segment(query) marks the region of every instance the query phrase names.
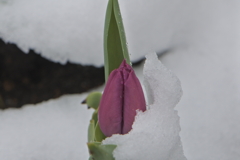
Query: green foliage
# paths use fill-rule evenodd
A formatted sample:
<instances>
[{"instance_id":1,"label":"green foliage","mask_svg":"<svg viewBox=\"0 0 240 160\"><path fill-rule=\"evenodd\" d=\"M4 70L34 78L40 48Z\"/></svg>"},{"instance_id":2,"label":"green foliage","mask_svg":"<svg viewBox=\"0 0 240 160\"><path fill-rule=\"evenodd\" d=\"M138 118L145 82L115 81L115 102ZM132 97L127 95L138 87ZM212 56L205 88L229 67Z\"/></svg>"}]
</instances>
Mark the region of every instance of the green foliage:
<instances>
[{"instance_id":1,"label":"green foliage","mask_svg":"<svg viewBox=\"0 0 240 160\"><path fill-rule=\"evenodd\" d=\"M98 121L98 109L97 109L93 112L92 117L91 121L92 120L94 120L94 125L95 127Z\"/></svg>"},{"instance_id":2,"label":"green foliage","mask_svg":"<svg viewBox=\"0 0 240 160\"><path fill-rule=\"evenodd\" d=\"M105 20L104 35L104 50L105 70L105 81L107 81L108 77L112 70L113 70L119 67L119 66L123 60L124 59L126 59L127 63L130 64L130 62L127 45L124 28L120 11L118 0L109 0L107 8Z\"/></svg>"},{"instance_id":3,"label":"green foliage","mask_svg":"<svg viewBox=\"0 0 240 160\"><path fill-rule=\"evenodd\" d=\"M100 142L106 138L106 137L102 132L98 123L97 123L95 127L95 140L99 142Z\"/></svg>"},{"instance_id":4,"label":"green foliage","mask_svg":"<svg viewBox=\"0 0 240 160\"><path fill-rule=\"evenodd\" d=\"M90 123L88 129L88 142L93 142L95 137L95 129L94 120L90 120Z\"/></svg>"},{"instance_id":5,"label":"green foliage","mask_svg":"<svg viewBox=\"0 0 240 160\"><path fill-rule=\"evenodd\" d=\"M102 93L98 92L93 92L89 94L86 99L86 103L89 108L97 109L99 105L101 99Z\"/></svg>"},{"instance_id":6,"label":"green foliage","mask_svg":"<svg viewBox=\"0 0 240 160\"><path fill-rule=\"evenodd\" d=\"M95 110L92 115L88 129L88 143L87 143L90 155L89 160L114 160L112 153L113 151L117 146L115 145L102 145L102 139L103 141L106 137L102 132L98 124L98 108L101 98L102 94L99 92L92 92L94 93L90 93L87 97L86 100L83 101L83 104L87 104L89 108L91 108L95 109Z\"/></svg>"},{"instance_id":7,"label":"green foliage","mask_svg":"<svg viewBox=\"0 0 240 160\"><path fill-rule=\"evenodd\" d=\"M90 157L89 160L114 160L114 158L112 154L113 151L116 147L116 145L102 145L101 143L97 142L89 142L91 143L87 143L89 150Z\"/></svg>"},{"instance_id":8,"label":"green foliage","mask_svg":"<svg viewBox=\"0 0 240 160\"><path fill-rule=\"evenodd\" d=\"M105 72L105 81L107 81L109 75L113 70L118 68L123 60L124 58L128 64L131 65L129 56L128 51L124 28L120 11L118 0L109 0L106 12L104 32L104 50ZM88 133L88 143L87 143L90 155L89 160L114 160L113 153L112 155L113 150L118 146L114 145L104 145L101 143L106 137L102 132L98 124L98 109L102 94L98 92L94 92L89 94L85 101L82 102L87 104L89 108L95 109L89 124Z\"/></svg>"}]
</instances>

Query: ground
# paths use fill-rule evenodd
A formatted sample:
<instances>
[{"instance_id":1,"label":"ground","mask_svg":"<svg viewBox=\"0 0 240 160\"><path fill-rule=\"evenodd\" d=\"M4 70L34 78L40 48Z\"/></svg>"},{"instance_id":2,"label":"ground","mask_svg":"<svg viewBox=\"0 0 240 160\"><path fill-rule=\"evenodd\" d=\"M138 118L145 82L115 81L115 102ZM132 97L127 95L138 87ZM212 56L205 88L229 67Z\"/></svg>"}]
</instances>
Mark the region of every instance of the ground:
<instances>
[{"instance_id":1,"label":"ground","mask_svg":"<svg viewBox=\"0 0 240 160\"><path fill-rule=\"evenodd\" d=\"M40 55L34 52L34 50L30 50L28 54L26 54L19 49L15 44L5 43L0 39L0 109L13 108L18 108L26 104L35 104L47 100L60 97L62 95L67 94L82 93L94 88L98 87L104 83L104 67L84 66L79 64L67 63L63 65L59 63L55 63L44 58ZM142 61L143 63L144 57L133 63L133 66L139 65ZM158 54L161 55L168 51L164 51Z\"/></svg>"},{"instance_id":2,"label":"ground","mask_svg":"<svg viewBox=\"0 0 240 160\"><path fill-rule=\"evenodd\" d=\"M35 104L45 100L58 97L64 94L82 93L92 88L102 85L104 82L104 68L102 67L98 68L93 66L84 66L77 64L67 63L66 65L62 65L58 63L54 63L44 58L37 54L31 49L28 54L23 53L16 45L9 43L4 43L0 38L0 108L4 109L11 107L18 108L25 104Z\"/></svg>"}]
</instances>

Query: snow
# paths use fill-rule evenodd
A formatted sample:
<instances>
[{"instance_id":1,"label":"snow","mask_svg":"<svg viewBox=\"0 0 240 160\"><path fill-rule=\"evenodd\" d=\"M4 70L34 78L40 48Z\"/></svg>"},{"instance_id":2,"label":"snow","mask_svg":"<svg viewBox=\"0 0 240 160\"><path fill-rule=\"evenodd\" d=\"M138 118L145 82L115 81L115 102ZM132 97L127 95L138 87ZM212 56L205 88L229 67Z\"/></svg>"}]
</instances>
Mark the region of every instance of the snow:
<instances>
[{"instance_id":1,"label":"snow","mask_svg":"<svg viewBox=\"0 0 240 160\"><path fill-rule=\"evenodd\" d=\"M0 28L0 37L4 39L4 41L16 43L23 51L27 53L29 49L33 49L42 55L42 56L57 62L66 63L67 60L77 63L102 65L103 63L103 32L105 13L105 9L107 4L107 0L96 1L62 0L20 0L2 1L0 0L0 19L1 23ZM95 56L102 57L98 60Z\"/></svg>"},{"instance_id":2,"label":"snow","mask_svg":"<svg viewBox=\"0 0 240 160\"><path fill-rule=\"evenodd\" d=\"M9 109L0 111L0 152L0 159L4 160L64 160L69 159L73 160L82 159L87 159L88 155L88 150L86 145L87 139L87 130L91 116L93 110L88 110L87 107L80 104L83 99L88 95L86 93L81 95L67 95L55 100L50 100L37 105L27 105L20 109Z\"/></svg>"},{"instance_id":3,"label":"snow","mask_svg":"<svg viewBox=\"0 0 240 160\"><path fill-rule=\"evenodd\" d=\"M188 21L184 26L185 30L184 34L178 35L178 37L181 41L176 40L172 45L176 47L164 57L160 60L177 75L181 81L183 90L183 96L176 109L179 111L181 131L180 134L182 140L185 155L188 159L199 160L205 159L210 160L232 160L239 159L240 155L240 127L239 123L240 119L240 54L240 35L239 6L239 1L226 1L224 7L218 3L215 6L211 5L205 8L204 2L198 3L198 8L193 8L191 12L195 17L189 16Z\"/></svg>"},{"instance_id":4,"label":"snow","mask_svg":"<svg viewBox=\"0 0 240 160\"><path fill-rule=\"evenodd\" d=\"M72 0L68 1L64 0L0 0L0 37L6 42L12 42L17 44L23 51L27 53L29 49L33 49L38 53L45 57L54 61L63 63L70 61L75 63L101 65L103 64L103 32L105 13L107 4L107 0L89 1L91 0ZM142 57L148 53L161 51L172 47L173 42L182 42L181 36L186 34L190 35L198 33L198 29L203 30L207 30L208 23L213 23L221 17L225 19L226 15L233 15L239 5L237 0L227 1L210 0L206 1L197 0L193 1L189 0L148 0L147 2L143 0L123 0L119 1L123 17L131 60L134 61ZM232 23L221 23L219 27L229 25ZM188 32L189 27L194 32ZM207 19L207 23L200 23ZM228 17L230 21L234 18Z\"/></svg>"},{"instance_id":5,"label":"snow","mask_svg":"<svg viewBox=\"0 0 240 160\"><path fill-rule=\"evenodd\" d=\"M240 68L239 50L235 50L229 46L224 46L223 43L221 49L216 52L207 49L203 52L195 46L185 48L174 51L162 58L162 62L169 68L174 71L181 81L183 90L183 96L176 109L179 111L181 131L180 134L183 144L185 156L189 159L200 160L204 159L213 160L232 160L239 159L240 155L240 127L239 123L240 119ZM227 49L231 52L226 52Z\"/></svg>"},{"instance_id":6,"label":"snow","mask_svg":"<svg viewBox=\"0 0 240 160\"><path fill-rule=\"evenodd\" d=\"M133 125L133 129L127 134L123 135L118 134L108 138L103 141L103 144L115 144L118 146L114 151L114 157L118 160L133 160L137 159L141 160L152 159L175 160L186 160L183 154L183 151L179 135L180 130L179 119L177 113L174 108L182 96L182 92L180 82L176 76L162 65L158 60L155 53L147 56L146 62L144 66L144 84L146 90L149 97L148 99L149 103L148 106L148 110L144 112L138 112L138 114Z\"/></svg>"},{"instance_id":7,"label":"snow","mask_svg":"<svg viewBox=\"0 0 240 160\"><path fill-rule=\"evenodd\" d=\"M240 76L240 24L239 15L240 1L236 0L221 1L217 0L202 1L198 0L163 0L159 1L151 0L147 2L139 0L122 0L120 3L132 60L151 51L157 51L168 48L173 49L161 58L162 63L174 72L180 78L183 91L183 96L176 108L180 117L181 130L180 134L185 157L191 160L237 160L240 156ZM102 50L102 40L103 20L105 12L106 1L94 1L73 1L65 4L63 0L54 1L0 0L0 37L7 41L16 42L20 48L27 52L28 48L33 48L44 56L56 61L63 62L67 60L74 62L99 65L103 63ZM87 137L82 136L86 131L91 112L78 104L86 94L80 95L66 96L36 105L28 105L19 110L8 109L0 112L0 159L4 160L57 159L87 159L87 149L85 145ZM142 65L135 71L142 80ZM32 122L25 119L31 117ZM83 55L80 53L88 53Z\"/></svg>"}]
</instances>

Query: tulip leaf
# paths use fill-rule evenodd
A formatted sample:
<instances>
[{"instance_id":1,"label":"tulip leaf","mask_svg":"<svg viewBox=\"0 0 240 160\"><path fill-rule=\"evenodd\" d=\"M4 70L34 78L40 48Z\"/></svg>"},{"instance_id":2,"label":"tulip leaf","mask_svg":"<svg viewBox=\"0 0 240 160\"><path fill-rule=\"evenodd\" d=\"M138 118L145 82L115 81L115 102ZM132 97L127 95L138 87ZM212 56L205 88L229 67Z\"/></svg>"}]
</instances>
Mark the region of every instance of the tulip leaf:
<instances>
[{"instance_id":1,"label":"tulip leaf","mask_svg":"<svg viewBox=\"0 0 240 160\"><path fill-rule=\"evenodd\" d=\"M103 141L106 137L102 132L100 128L98 121L95 127L95 140L98 142L102 142L102 139Z\"/></svg>"},{"instance_id":2,"label":"tulip leaf","mask_svg":"<svg viewBox=\"0 0 240 160\"><path fill-rule=\"evenodd\" d=\"M119 67L119 66L123 60L124 59L126 59L127 63L130 64L130 61L128 51L126 38L123 24L119 6L118 1L119 0L109 0L107 8L105 20L104 35L104 51L105 71L105 81L107 81L107 79L112 70L113 70Z\"/></svg>"},{"instance_id":3,"label":"tulip leaf","mask_svg":"<svg viewBox=\"0 0 240 160\"><path fill-rule=\"evenodd\" d=\"M92 119L90 120L94 120L94 126L96 126L96 124L98 121L98 109L94 111L92 115Z\"/></svg>"},{"instance_id":4,"label":"tulip leaf","mask_svg":"<svg viewBox=\"0 0 240 160\"><path fill-rule=\"evenodd\" d=\"M90 120L90 123L88 129L88 142L90 142L94 141L95 137L95 127L94 120Z\"/></svg>"},{"instance_id":5,"label":"tulip leaf","mask_svg":"<svg viewBox=\"0 0 240 160\"><path fill-rule=\"evenodd\" d=\"M89 94L86 99L87 106L90 108L97 109L99 105L102 95L102 93L100 92L93 92Z\"/></svg>"},{"instance_id":6,"label":"tulip leaf","mask_svg":"<svg viewBox=\"0 0 240 160\"><path fill-rule=\"evenodd\" d=\"M116 147L116 145L102 145L101 143L97 142L89 142L91 143L87 143L90 155L90 156L89 160L112 160L116 159L114 158L112 153L113 151Z\"/></svg>"}]
</instances>

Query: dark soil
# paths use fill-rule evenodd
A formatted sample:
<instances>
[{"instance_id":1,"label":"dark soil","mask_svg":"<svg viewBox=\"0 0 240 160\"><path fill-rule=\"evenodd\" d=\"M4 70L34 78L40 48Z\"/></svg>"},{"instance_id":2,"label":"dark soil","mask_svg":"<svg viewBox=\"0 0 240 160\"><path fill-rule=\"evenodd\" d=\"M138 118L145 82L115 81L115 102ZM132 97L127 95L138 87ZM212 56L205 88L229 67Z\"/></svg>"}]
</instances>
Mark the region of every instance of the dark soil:
<instances>
[{"instance_id":1,"label":"dark soil","mask_svg":"<svg viewBox=\"0 0 240 160\"><path fill-rule=\"evenodd\" d=\"M26 104L35 104L40 102L46 100L53 98L57 98L62 95L65 94L81 93L86 91L92 88L102 85L104 82L104 67L99 68L92 66L84 66L76 64L67 63L66 65L60 65L62 64L52 62L44 58L37 54L32 50L27 54L23 53L16 45L8 43L6 45L0 38L0 109L11 108L9 107L18 108Z\"/></svg>"}]
</instances>

